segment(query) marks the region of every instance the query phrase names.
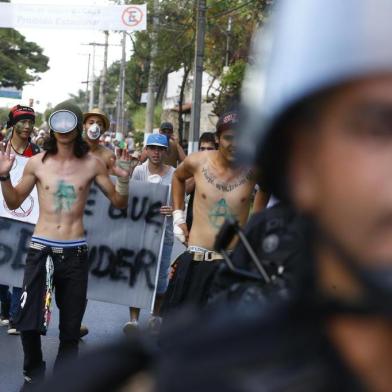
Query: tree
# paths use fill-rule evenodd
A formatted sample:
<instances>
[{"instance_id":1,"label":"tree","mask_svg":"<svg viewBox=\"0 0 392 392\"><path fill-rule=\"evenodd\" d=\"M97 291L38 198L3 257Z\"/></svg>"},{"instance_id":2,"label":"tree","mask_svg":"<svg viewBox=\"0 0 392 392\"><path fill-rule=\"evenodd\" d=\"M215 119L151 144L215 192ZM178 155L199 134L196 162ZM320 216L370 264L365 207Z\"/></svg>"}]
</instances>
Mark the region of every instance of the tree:
<instances>
[{"instance_id":1,"label":"tree","mask_svg":"<svg viewBox=\"0 0 392 392\"><path fill-rule=\"evenodd\" d=\"M0 108L0 132L2 129L6 124L8 120L9 109L5 108Z\"/></svg>"},{"instance_id":2,"label":"tree","mask_svg":"<svg viewBox=\"0 0 392 392\"><path fill-rule=\"evenodd\" d=\"M27 41L23 35L13 29L3 28L0 31L0 87L8 87L12 86L21 89L26 83L39 80L38 74L49 70L48 64L49 58L43 54L43 50L35 43ZM10 2L8 1L0 0L0 2Z\"/></svg>"},{"instance_id":3,"label":"tree","mask_svg":"<svg viewBox=\"0 0 392 392\"><path fill-rule=\"evenodd\" d=\"M205 51L205 67L208 73L221 81L218 95L213 97L215 114L219 115L234 101L238 101L240 97L240 92L247 62L248 62L249 50L252 36L256 29L265 21L269 14L270 7L275 0L208 0L207 27Z\"/></svg>"},{"instance_id":4,"label":"tree","mask_svg":"<svg viewBox=\"0 0 392 392\"><path fill-rule=\"evenodd\" d=\"M216 80L222 82L218 95L213 97L215 113L220 114L232 99L238 99L244 73L248 59L248 50L252 36L257 27L263 23L268 16L268 7L274 0L207 0L207 25L204 68ZM193 67L196 25L196 19L195 0L162 0L158 11L159 25L157 36L157 53L154 59L155 80L157 81L157 103L161 99L169 73L184 68L183 79L180 85L179 110L179 135L182 139L182 109L185 89L188 85L188 79ZM143 106L140 102L142 93L147 91L148 77L151 60L151 31L153 14L148 12L148 30L129 34L133 44L131 59L127 62L126 71L125 100L127 104L127 110L134 116L133 122L138 129L144 129L140 125L143 120ZM108 89L107 102L112 102L113 107L117 96L119 77L119 63L113 63L108 70ZM152 10L153 0L147 0L148 9ZM132 3L144 3L146 0L136 0ZM231 31L228 31L229 17L231 21Z\"/></svg>"}]
</instances>

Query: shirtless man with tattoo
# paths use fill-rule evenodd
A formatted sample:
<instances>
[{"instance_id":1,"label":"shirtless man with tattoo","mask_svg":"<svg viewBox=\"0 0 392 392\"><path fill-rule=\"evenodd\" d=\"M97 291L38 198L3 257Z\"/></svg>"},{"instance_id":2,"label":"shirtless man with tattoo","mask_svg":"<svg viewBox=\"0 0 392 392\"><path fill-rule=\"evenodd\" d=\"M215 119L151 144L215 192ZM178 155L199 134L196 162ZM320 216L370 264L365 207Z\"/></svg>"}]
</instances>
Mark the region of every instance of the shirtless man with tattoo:
<instances>
[{"instance_id":1,"label":"shirtless man with tattoo","mask_svg":"<svg viewBox=\"0 0 392 392\"><path fill-rule=\"evenodd\" d=\"M83 116L81 110L69 100L56 106L49 120L51 131L46 151L31 157L25 167L21 181L14 188L8 176L15 158L9 144L0 151L0 179L3 196L10 210L18 208L36 184L39 198L39 217L33 235L27 257L21 301L21 309L16 319L16 324L21 333L24 356L24 366L25 388L42 379L45 372L45 364L42 355L40 335L46 333L50 317L50 304L53 290L55 286L55 298L60 314L60 343L55 368L64 357L75 357L78 352L79 331L86 301L88 271L87 248L83 224L83 214L90 186L94 180L116 208L123 208L127 206L128 194L129 172L118 168L113 168L113 172L118 175L116 186L110 180L106 166L92 154L88 152L88 146L82 139ZM125 153L123 158L126 162L129 158Z\"/></svg>"},{"instance_id":2,"label":"shirtless man with tattoo","mask_svg":"<svg viewBox=\"0 0 392 392\"><path fill-rule=\"evenodd\" d=\"M255 180L251 169L237 166L235 162L235 126L238 122L238 114L234 110L221 116L217 124L217 135L219 142L219 147L217 151L202 151L189 155L177 169L174 174L172 186L174 210L173 215L174 235L189 248L176 261L177 267L169 285L163 308L164 313L185 302L202 305L206 302L211 281L214 274L223 258L220 254L212 251L216 235L226 218L231 217L235 218L241 225L245 224L248 218L252 193L255 187ZM195 185L195 195L193 207L193 224L189 233L185 222L184 203L185 183L189 177L194 177Z\"/></svg>"}]
</instances>

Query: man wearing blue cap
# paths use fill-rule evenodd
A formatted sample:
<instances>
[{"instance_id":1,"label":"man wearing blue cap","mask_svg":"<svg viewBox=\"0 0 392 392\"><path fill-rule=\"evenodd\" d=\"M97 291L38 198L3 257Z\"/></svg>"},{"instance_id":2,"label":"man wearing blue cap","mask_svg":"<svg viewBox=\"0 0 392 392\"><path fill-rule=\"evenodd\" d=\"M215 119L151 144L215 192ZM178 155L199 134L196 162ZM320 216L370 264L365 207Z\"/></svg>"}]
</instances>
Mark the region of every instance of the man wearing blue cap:
<instances>
[{"instance_id":1,"label":"man wearing blue cap","mask_svg":"<svg viewBox=\"0 0 392 392\"><path fill-rule=\"evenodd\" d=\"M161 134L150 134L147 139L145 148L147 156L147 160L143 164L136 167L133 172L132 176L132 180L145 181L145 182L158 183L169 186L171 185L173 174L175 170L172 166L164 164L163 161L167 151L168 145L168 140L166 136ZM173 244L173 231L172 214L173 210L171 205L165 205L160 208L161 214L166 216L166 225L164 242L160 264L154 311L153 317L150 320L151 328L160 323L158 318L160 306L168 284L168 272L170 264L170 260ZM138 326L138 321L140 309L130 307L130 321L124 325L124 332L126 333L134 328Z\"/></svg>"}]
</instances>

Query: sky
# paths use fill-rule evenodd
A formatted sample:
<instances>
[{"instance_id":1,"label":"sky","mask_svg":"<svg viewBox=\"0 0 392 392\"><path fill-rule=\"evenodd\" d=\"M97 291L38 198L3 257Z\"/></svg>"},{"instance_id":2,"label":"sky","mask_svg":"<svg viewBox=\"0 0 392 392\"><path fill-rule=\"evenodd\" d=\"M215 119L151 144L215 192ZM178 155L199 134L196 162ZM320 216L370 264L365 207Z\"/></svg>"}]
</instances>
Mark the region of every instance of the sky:
<instances>
[{"instance_id":1,"label":"sky","mask_svg":"<svg viewBox=\"0 0 392 392\"><path fill-rule=\"evenodd\" d=\"M19 103L27 105L30 99L34 99L34 109L42 113L49 104L54 105L68 98L71 93L76 94L79 89L86 90L86 84L81 83L87 79L88 63L88 54L92 52L92 46L82 45L93 42L104 43L104 35L102 31L86 30L69 31L65 30L29 29L20 29L19 32L25 36L27 40L36 43L44 49L43 53L49 57L49 70L40 75L41 80L24 87L21 100L0 98L0 107L11 107ZM11 3L36 4L54 4L101 5L114 4L106 0L73 0L69 1L59 0L12 0ZM109 46L108 55L108 65L121 59L121 47L119 46L121 39L121 33L111 32L109 36L109 44L114 46ZM103 66L103 60L104 48L96 46L95 75L99 75ZM127 52L129 56L130 41L127 40Z\"/></svg>"}]
</instances>

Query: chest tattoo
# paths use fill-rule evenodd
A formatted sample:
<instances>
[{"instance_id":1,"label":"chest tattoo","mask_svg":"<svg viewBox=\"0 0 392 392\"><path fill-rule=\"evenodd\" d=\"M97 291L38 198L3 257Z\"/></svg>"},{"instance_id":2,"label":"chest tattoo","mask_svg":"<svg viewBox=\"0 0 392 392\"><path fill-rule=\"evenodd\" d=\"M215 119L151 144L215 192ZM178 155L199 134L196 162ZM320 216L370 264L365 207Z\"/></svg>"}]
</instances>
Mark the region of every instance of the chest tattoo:
<instances>
[{"instance_id":1,"label":"chest tattoo","mask_svg":"<svg viewBox=\"0 0 392 392\"><path fill-rule=\"evenodd\" d=\"M69 184L62 180L61 179L58 183L56 192L54 194L54 201L56 212L61 213L59 212L66 211L70 211L77 198L77 195L74 186L71 184Z\"/></svg>"},{"instance_id":2,"label":"chest tattoo","mask_svg":"<svg viewBox=\"0 0 392 392\"><path fill-rule=\"evenodd\" d=\"M209 171L207 167L202 167L202 173L207 182L212 185L218 190L222 192L230 192L245 184L247 182L252 179L252 173L250 169L247 173L242 174L237 178L236 178L231 182L225 182L218 179Z\"/></svg>"},{"instance_id":3,"label":"chest tattoo","mask_svg":"<svg viewBox=\"0 0 392 392\"><path fill-rule=\"evenodd\" d=\"M209 212L208 214L210 223L215 229L220 229L220 228L223 224L225 220L226 219L231 217L235 219L235 214L233 214L225 199L222 198L216 203L215 204Z\"/></svg>"}]
</instances>

